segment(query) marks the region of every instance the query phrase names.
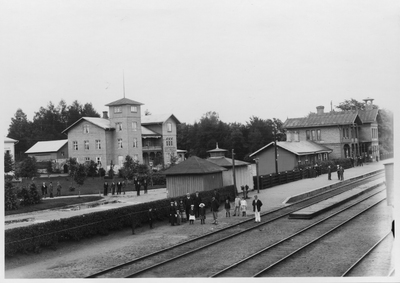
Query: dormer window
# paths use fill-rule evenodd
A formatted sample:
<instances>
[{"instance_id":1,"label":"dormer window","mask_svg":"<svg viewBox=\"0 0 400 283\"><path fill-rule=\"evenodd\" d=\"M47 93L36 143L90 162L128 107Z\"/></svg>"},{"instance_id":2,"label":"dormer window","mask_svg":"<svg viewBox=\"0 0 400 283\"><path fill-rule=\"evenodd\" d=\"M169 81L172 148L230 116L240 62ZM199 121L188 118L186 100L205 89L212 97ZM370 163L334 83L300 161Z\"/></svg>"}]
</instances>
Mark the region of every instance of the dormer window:
<instances>
[{"instance_id":1,"label":"dormer window","mask_svg":"<svg viewBox=\"0 0 400 283\"><path fill-rule=\"evenodd\" d=\"M167 130L168 132L172 132L172 123L167 123Z\"/></svg>"},{"instance_id":2,"label":"dormer window","mask_svg":"<svg viewBox=\"0 0 400 283\"><path fill-rule=\"evenodd\" d=\"M114 113L122 113L122 107L120 106L115 106L114 109Z\"/></svg>"},{"instance_id":3,"label":"dormer window","mask_svg":"<svg viewBox=\"0 0 400 283\"><path fill-rule=\"evenodd\" d=\"M132 106L131 107L131 112L136 113L138 112L138 107L134 105Z\"/></svg>"}]
</instances>

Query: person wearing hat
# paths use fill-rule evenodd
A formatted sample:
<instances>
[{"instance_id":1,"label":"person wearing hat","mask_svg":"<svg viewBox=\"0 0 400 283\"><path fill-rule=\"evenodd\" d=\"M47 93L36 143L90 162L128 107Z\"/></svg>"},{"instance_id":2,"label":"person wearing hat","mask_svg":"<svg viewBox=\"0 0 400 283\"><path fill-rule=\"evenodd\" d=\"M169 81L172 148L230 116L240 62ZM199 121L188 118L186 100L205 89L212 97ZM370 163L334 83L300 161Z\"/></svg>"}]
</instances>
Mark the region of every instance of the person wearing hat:
<instances>
[{"instance_id":1,"label":"person wearing hat","mask_svg":"<svg viewBox=\"0 0 400 283\"><path fill-rule=\"evenodd\" d=\"M193 202L192 198L191 198L189 193L186 194L185 203L186 219L188 222L189 220L189 212L191 208L191 206L193 203Z\"/></svg>"},{"instance_id":2,"label":"person wearing hat","mask_svg":"<svg viewBox=\"0 0 400 283\"><path fill-rule=\"evenodd\" d=\"M170 202L169 217L169 221L171 224L171 226L175 226L176 218L177 214L176 216L176 208L173 201Z\"/></svg>"},{"instance_id":3,"label":"person wearing hat","mask_svg":"<svg viewBox=\"0 0 400 283\"><path fill-rule=\"evenodd\" d=\"M217 222L218 217L218 213L219 203L214 196L213 198L212 196L211 206L211 210L213 214L214 221L213 224L218 224L218 220Z\"/></svg>"},{"instance_id":4,"label":"person wearing hat","mask_svg":"<svg viewBox=\"0 0 400 283\"><path fill-rule=\"evenodd\" d=\"M194 223L195 217L195 213L194 204L191 204L191 207L189 211L189 220L190 222L188 223L192 224Z\"/></svg>"},{"instance_id":5,"label":"person wearing hat","mask_svg":"<svg viewBox=\"0 0 400 283\"><path fill-rule=\"evenodd\" d=\"M340 167L341 166L337 165L337 172L338 180L340 180Z\"/></svg>"},{"instance_id":6,"label":"person wearing hat","mask_svg":"<svg viewBox=\"0 0 400 283\"><path fill-rule=\"evenodd\" d=\"M206 214L205 204L204 203L200 203L199 208L199 215L201 222L201 224L205 224Z\"/></svg>"},{"instance_id":7,"label":"person wearing hat","mask_svg":"<svg viewBox=\"0 0 400 283\"><path fill-rule=\"evenodd\" d=\"M331 180L331 167L332 166L328 165L328 180Z\"/></svg>"}]
</instances>

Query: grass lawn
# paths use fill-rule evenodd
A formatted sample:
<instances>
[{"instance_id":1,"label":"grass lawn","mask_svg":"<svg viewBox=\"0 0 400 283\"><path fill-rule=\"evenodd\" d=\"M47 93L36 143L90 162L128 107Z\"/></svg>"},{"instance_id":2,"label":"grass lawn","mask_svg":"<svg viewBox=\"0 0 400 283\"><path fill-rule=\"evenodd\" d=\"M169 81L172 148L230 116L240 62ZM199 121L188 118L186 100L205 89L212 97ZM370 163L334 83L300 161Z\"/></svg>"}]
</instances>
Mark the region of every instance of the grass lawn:
<instances>
[{"instance_id":1,"label":"grass lawn","mask_svg":"<svg viewBox=\"0 0 400 283\"><path fill-rule=\"evenodd\" d=\"M5 211L5 215L11 215L31 212L50 209L59 208L71 205L88 202L95 201L102 199L102 197L98 196L85 196L83 197L60 198L47 199L38 204L29 206L22 206L17 210Z\"/></svg>"}]
</instances>

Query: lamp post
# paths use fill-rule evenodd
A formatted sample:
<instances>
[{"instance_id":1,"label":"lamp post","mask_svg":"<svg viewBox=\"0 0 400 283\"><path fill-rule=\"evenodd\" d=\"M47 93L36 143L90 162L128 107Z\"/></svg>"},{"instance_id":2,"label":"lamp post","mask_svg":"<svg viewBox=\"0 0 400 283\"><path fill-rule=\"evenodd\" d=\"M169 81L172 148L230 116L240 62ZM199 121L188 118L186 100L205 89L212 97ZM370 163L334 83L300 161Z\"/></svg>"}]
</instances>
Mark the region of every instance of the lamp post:
<instances>
[{"instance_id":1,"label":"lamp post","mask_svg":"<svg viewBox=\"0 0 400 283\"><path fill-rule=\"evenodd\" d=\"M255 158L254 160L256 164L256 168L257 180L257 193L259 193L260 184L259 179L259 158Z\"/></svg>"}]
</instances>

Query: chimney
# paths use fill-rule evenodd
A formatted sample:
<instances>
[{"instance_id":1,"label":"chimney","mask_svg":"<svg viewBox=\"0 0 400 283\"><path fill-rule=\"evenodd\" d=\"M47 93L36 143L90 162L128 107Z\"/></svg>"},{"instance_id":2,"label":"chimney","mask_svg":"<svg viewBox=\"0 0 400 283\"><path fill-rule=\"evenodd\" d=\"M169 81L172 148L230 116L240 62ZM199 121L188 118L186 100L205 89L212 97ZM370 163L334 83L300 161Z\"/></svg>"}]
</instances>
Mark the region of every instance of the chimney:
<instances>
[{"instance_id":1,"label":"chimney","mask_svg":"<svg viewBox=\"0 0 400 283\"><path fill-rule=\"evenodd\" d=\"M316 107L317 111L318 116L319 115L324 114L324 106L318 106Z\"/></svg>"},{"instance_id":2,"label":"chimney","mask_svg":"<svg viewBox=\"0 0 400 283\"><path fill-rule=\"evenodd\" d=\"M103 111L103 119L109 119L108 115L108 111Z\"/></svg>"}]
</instances>

